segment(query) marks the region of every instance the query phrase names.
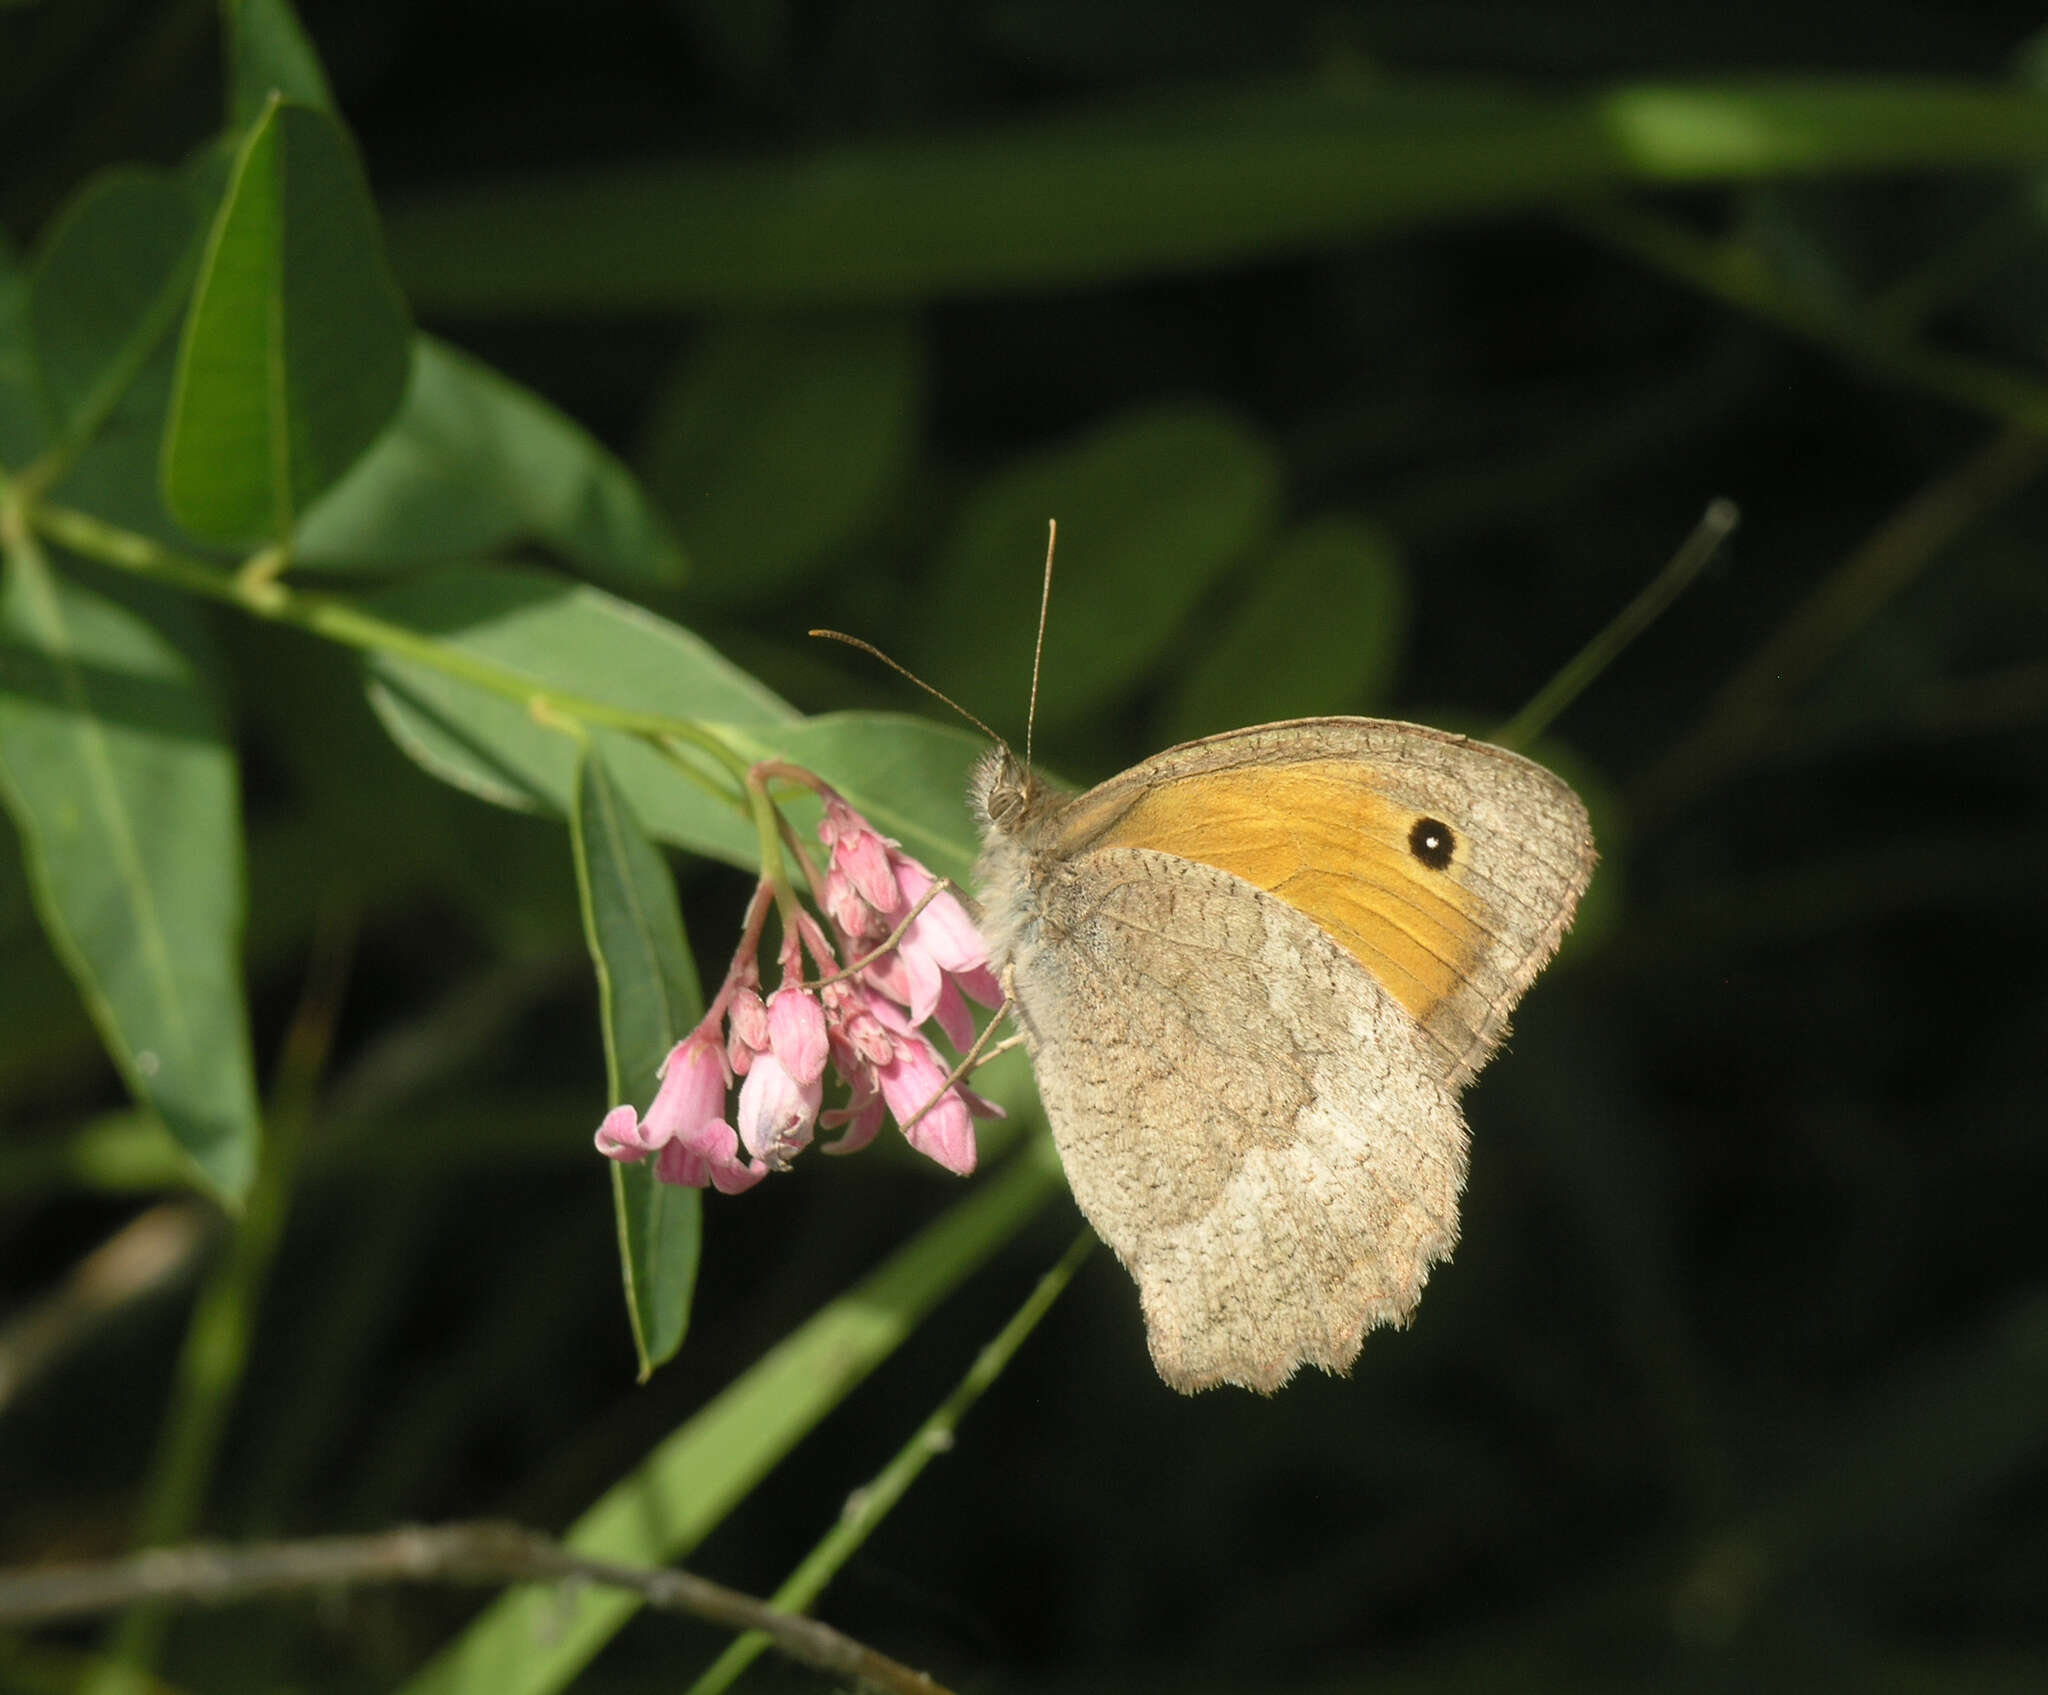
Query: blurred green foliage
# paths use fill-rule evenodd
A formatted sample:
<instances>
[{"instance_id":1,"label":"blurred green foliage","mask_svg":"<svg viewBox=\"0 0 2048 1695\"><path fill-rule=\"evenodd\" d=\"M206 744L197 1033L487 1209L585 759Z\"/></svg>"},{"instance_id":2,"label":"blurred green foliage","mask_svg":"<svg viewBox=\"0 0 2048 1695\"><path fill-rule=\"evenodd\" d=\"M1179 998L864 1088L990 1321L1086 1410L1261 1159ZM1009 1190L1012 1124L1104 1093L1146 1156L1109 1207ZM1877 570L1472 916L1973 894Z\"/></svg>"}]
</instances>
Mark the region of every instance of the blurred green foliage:
<instances>
[{"instance_id":1,"label":"blurred green foliage","mask_svg":"<svg viewBox=\"0 0 2048 1695\"><path fill-rule=\"evenodd\" d=\"M1092 781L1175 739L1277 715L1375 710L1481 732L1507 718L1647 581L1712 495L1740 501L1746 524L1711 576L1592 686L1538 749L1588 795L1606 859L1579 931L1467 1102L1476 1144L1462 1245L1407 1334L1372 1337L1352 1379L1182 1401L1153 1380L1129 1281L1100 1254L819 1603L832 1622L957 1686L1045 1690L1776 1687L2015 1691L2048 1685L2048 1153L2035 1076L2048 1045L2048 502L2048 114L2037 12L1792 1L1763 13L1566 5L627 4L588 7L49 1L0 8L0 787L16 826L0 870L0 1565L120 1553L141 1526L236 1539L501 1514L770 1593L945 1395L1073 1233L1037 1142L963 1191L886 1147L703 1203L701 1225L624 1204L640 1333L664 1368L638 1389L609 1189L588 1137L695 995L724 968L756 841L715 752L657 758L639 732L685 721L734 758L805 762L942 870L972 850L958 787L980 741L876 664L804 634L826 624L878 642L1009 736L1022 730L1046 518L1061 522L1037 732L1050 767ZM719 1634L594 1594L473 1603L418 1590L127 1621L119 1648L187 1688L667 1688L717 1657ZM103 1642L74 1630L0 1653L21 1687L66 1687ZM1028 1119L1028 1074L1012 1055L987 1087ZM664 843L682 910L649 903ZM759 1687L821 1686L765 1661Z\"/></svg>"}]
</instances>

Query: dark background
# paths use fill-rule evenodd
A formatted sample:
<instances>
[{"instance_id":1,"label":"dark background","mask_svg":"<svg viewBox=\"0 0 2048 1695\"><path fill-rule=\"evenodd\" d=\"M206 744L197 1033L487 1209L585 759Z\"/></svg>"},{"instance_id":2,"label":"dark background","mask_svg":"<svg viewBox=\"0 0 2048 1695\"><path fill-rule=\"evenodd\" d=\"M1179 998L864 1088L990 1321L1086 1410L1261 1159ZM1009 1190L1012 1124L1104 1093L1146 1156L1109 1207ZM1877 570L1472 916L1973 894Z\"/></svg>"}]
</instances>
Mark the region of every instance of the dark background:
<instances>
[{"instance_id":1,"label":"dark background","mask_svg":"<svg viewBox=\"0 0 2048 1695\"><path fill-rule=\"evenodd\" d=\"M1389 598L1351 668L1273 650L1254 684L1471 729L1503 720L1648 581L1713 495L1740 502L1744 527L1708 576L1574 705L1542 750L1588 793L1606 857L1580 937L1530 995L1511 1043L1467 1099L1475 1147L1463 1242L1407 1333L1372 1337L1352 1378L1182 1400L1153 1379L1129 1280L1100 1252L943 1457L826 1597L825 1617L964 1689L1835 1687L2020 1691L2048 1686L2048 1146L2037 1097L2048 1024L2047 522L2032 437L1718 302L1593 236L1575 214L1424 221L1315 251L1090 286L957 293L881 313L918 351L900 462L855 524L768 586L701 544L683 617L807 708L922 704L885 672L805 646L808 625L851 627L919 663L1014 733L1029 623L962 620L945 572L955 514L986 479L1161 403L1219 407L1277 452L1284 521L1371 525ZM603 1172L587 1152L603 1074L561 831L439 790L380 741L342 660L227 625L249 768L259 1055L271 1051L302 987L331 879L354 878L358 929L335 1076L403 1123L467 1125L445 1148L424 1128L365 1160L316 1150L277 1273L208 1528L231 1537L492 1514L559 1526L719 1385L958 1193L908 1156L812 1164L740 1202L711 1201L695 1329L679 1362L634 1389ZM2040 18L2026 7L1226 4L430 5L310 4L303 13L388 209L540 172L957 133L1093 104L1359 65L1538 89L1763 71L2011 77ZM2042 383L2048 264L2026 181L1977 173L1689 191L1650 203L1704 234L1735 234L1849 302L1966 258L1922 334ZM26 8L0 25L0 221L24 246L92 168L130 157L170 163L218 122L209 10L105 3ZM190 1294L178 1281L104 1322L0 1412L0 1561L119 1548ZM946 1307L691 1559L707 1575L766 1592L946 1389L1076 1227L1063 1203ZM647 470L690 542L695 508L651 444L666 396L731 314L579 309L570 264L558 310L459 314L416 295L421 321L533 386ZM439 1642L467 1603L415 1593L193 1619L168 1670L192 1688L378 1688ZM1169 649L1097 710L1051 717L1051 762L1093 781L1158 747L1184 677L1260 599L1257 555L1203 583ZM50 1133L119 1098L53 965L17 921L7 970L45 1009L0 1076L9 1123ZM0 1287L26 1301L141 1203L78 1184L0 1197ZM641 1619L586 1673L584 1688L680 1687L717 1648L711 1631ZM736 925L744 879L686 866L685 906L708 975ZM1044 686L1062 686L1058 581ZM791 448L787 500L806 501L805 455ZM816 1683L764 1662L762 1687Z\"/></svg>"}]
</instances>

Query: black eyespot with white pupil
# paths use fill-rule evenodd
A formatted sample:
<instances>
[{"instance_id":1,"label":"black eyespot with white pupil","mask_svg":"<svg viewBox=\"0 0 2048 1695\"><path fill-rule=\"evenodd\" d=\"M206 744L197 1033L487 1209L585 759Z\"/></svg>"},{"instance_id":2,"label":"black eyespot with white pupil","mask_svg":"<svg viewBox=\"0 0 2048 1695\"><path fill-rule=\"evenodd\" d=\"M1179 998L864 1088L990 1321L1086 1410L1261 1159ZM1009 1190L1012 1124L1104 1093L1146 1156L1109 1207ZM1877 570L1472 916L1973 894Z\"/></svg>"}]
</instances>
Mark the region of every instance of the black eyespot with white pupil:
<instances>
[{"instance_id":1,"label":"black eyespot with white pupil","mask_svg":"<svg viewBox=\"0 0 2048 1695\"><path fill-rule=\"evenodd\" d=\"M1442 870L1452 862L1456 846L1456 839L1450 827L1438 819L1424 817L1417 820L1409 833L1408 842L1410 851L1419 862L1433 870Z\"/></svg>"}]
</instances>

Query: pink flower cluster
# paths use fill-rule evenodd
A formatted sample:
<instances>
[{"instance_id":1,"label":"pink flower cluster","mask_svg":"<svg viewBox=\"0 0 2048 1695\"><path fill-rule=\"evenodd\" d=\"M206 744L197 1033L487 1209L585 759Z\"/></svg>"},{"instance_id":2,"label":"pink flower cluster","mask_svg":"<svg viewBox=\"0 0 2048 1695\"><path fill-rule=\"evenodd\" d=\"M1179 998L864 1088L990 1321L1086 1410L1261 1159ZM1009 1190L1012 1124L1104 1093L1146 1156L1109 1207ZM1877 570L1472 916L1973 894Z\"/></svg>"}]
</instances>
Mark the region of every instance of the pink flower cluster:
<instances>
[{"instance_id":1,"label":"pink flower cluster","mask_svg":"<svg viewBox=\"0 0 2048 1695\"><path fill-rule=\"evenodd\" d=\"M921 1027L932 1021L961 1054L975 1039L968 998L991 1008L1003 999L983 941L958 898L823 784L803 773L826 801L818 834L830 853L823 877L805 861L816 897L838 941L794 898L785 898L778 988L762 996L759 959L762 932L777 890L765 877L750 905L741 945L702 1023L668 1052L659 1089L644 1116L624 1104L607 1114L595 1137L599 1152L626 1163L652 1156L659 1180L735 1194L788 1165L822 1127L843 1132L822 1146L827 1153L852 1153L871 1143L887 1114L905 1126L910 1145L959 1175L973 1171L978 1156L972 1118L1000 1116L1000 1110L958 1083ZM827 1070L849 1088L846 1105L823 1108ZM728 1119L727 1099L739 1078L737 1107ZM806 957L817 976L805 981Z\"/></svg>"}]
</instances>

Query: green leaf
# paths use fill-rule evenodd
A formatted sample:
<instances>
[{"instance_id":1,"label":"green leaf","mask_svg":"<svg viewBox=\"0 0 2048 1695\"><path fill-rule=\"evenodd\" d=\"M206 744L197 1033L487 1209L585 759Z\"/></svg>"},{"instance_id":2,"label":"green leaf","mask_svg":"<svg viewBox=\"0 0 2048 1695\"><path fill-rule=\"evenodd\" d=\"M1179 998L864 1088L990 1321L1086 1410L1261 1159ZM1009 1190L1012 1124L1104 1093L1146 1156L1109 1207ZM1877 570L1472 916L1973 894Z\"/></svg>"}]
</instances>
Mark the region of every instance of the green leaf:
<instances>
[{"instance_id":1,"label":"green leaf","mask_svg":"<svg viewBox=\"0 0 2048 1695\"><path fill-rule=\"evenodd\" d=\"M1468 85L1269 81L1200 101L1184 96L919 141L852 144L767 160L571 172L415 198L387 220L398 269L424 311L471 315L867 304L1103 282L1326 249L1422 219L1554 206L1633 184L1676 184L2048 162L2048 106L2033 91L1926 79L1850 76L1616 84L1558 95Z\"/></svg>"},{"instance_id":2,"label":"green leaf","mask_svg":"<svg viewBox=\"0 0 2048 1695\"><path fill-rule=\"evenodd\" d=\"M1253 589L1175 680L1164 713L1162 741L1174 743L1248 724L1373 709L1387 696L1406 631L1406 586L1397 544L1383 529L1360 520L1333 516L1304 525L1282 537L1255 568Z\"/></svg>"},{"instance_id":3,"label":"green leaf","mask_svg":"<svg viewBox=\"0 0 2048 1695\"><path fill-rule=\"evenodd\" d=\"M74 199L45 240L33 277L31 305L37 361L60 433L74 441L90 434L111 412L172 328L188 296L200 231L199 210L182 179L168 174L123 169L98 178Z\"/></svg>"},{"instance_id":4,"label":"green leaf","mask_svg":"<svg viewBox=\"0 0 2048 1695\"><path fill-rule=\"evenodd\" d=\"M792 709L685 629L601 592L530 571L470 566L421 578L369 603L378 616L487 664L513 685L555 695L571 717L579 701L695 724L717 736L740 764L781 757L819 773L880 828L942 874L963 877L973 858L963 799L968 770L984 744L970 732L903 715L850 713L799 719ZM538 721L525 699L485 687L419 660L382 652L371 661L371 704L406 753L441 779L496 805L570 816L577 748L573 735ZM702 764L702 784L635 735L594 725L588 731L616 785L652 837L747 868L759 863L754 827L718 767ZM807 822L806 807L798 800L791 813Z\"/></svg>"},{"instance_id":5,"label":"green leaf","mask_svg":"<svg viewBox=\"0 0 2048 1695\"><path fill-rule=\"evenodd\" d=\"M782 757L817 772L886 832L940 873L961 878L973 858L963 799L967 773L984 744L970 732L898 714L832 714L806 720L687 630L594 589L524 570L468 567L435 573L370 602L377 615L490 665L534 690L702 725L718 735L742 764ZM573 808L574 738L537 720L524 700L485 688L415 659L380 652L370 664L372 705L398 744L432 774L493 804L567 817ZM652 837L748 868L759 862L754 827L713 768L711 787L700 786L638 737L598 726L589 732L612 778Z\"/></svg>"},{"instance_id":6,"label":"green leaf","mask_svg":"<svg viewBox=\"0 0 2048 1695\"><path fill-rule=\"evenodd\" d=\"M829 563L832 550L872 522L900 486L916 446L923 375L920 341L913 321L901 315L844 315L835 317L738 317L715 323L655 405L640 463L650 487L674 515L699 570L692 591L701 598L729 603L768 598Z\"/></svg>"},{"instance_id":7,"label":"green leaf","mask_svg":"<svg viewBox=\"0 0 2048 1695\"><path fill-rule=\"evenodd\" d=\"M244 898L237 770L216 711L180 650L135 613L53 574L32 546L11 548L0 612L0 785L22 838L38 912L133 1094L157 1112L212 1185L229 1200L241 1196L254 1172L259 1130L240 957Z\"/></svg>"},{"instance_id":8,"label":"green leaf","mask_svg":"<svg viewBox=\"0 0 2048 1695\"><path fill-rule=\"evenodd\" d=\"M1022 728L1029 700L1031 642L1037 619L1048 519L1058 519L1059 537L1039 708L1042 727L1080 723L1135 687L1167 648L1190 610L1216 576L1268 540L1280 508L1281 466L1273 445L1240 419L1212 407L1190 404L1129 413L1077 442L1015 464L975 492L965 507L917 625L927 638L915 651L916 669L999 727Z\"/></svg>"},{"instance_id":9,"label":"green leaf","mask_svg":"<svg viewBox=\"0 0 2048 1695\"><path fill-rule=\"evenodd\" d=\"M350 140L330 116L311 107L273 100L247 137L211 233L183 338L164 460L165 493L172 512L196 536L239 544L284 540L303 507L342 475L396 412L405 389L411 331L408 315L383 259L373 206Z\"/></svg>"},{"instance_id":10,"label":"green leaf","mask_svg":"<svg viewBox=\"0 0 2048 1695\"><path fill-rule=\"evenodd\" d=\"M443 570L401 586L369 603L376 614L483 662L531 689L685 721L760 729L795 721L795 710L715 653L692 633L598 590L531 571L484 566ZM536 721L526 701L486 689L417 660L380 652L371 663L373 706L403 750L436 776L498 805L568 816L577 746L569 735ZM752 864L757 850L752 824L714 766L701 786L637 737L599 728L592 739L653 836L740 864Z\"/></svg>"},{"instance_id":11,"label":"green leaf","mask_svg":"<svg viewBox=\"0 0 2048 1695\"><path fill-rule=\"evenodd\" d=\"M568 1544L585 1555L639 1565L669 1564L683 1559L779 1461L907 1337L934 1305L1019 1231L1062 1185L1048 1139L1040 1137L853 1288L819 1311L656 1448L642 1464L586 1511L568 1533ZM404 1695L539 1695L563 1688L639 1608L638 1598L615 1590L547 1585L515 1589L493 1604L404 1688Z\"/></svg>"},{"instance_id":12,"label":"green leaf","mask_svg":"<svg viewBox=\"0 0 2048 1695\"><path fill-rule=\"evenodd\" d=\"M587 939L599 982L610 1101L646 1106L667 1053L702 1015L702 997L668 866L647 836L595 750L578 760L571 834ZM678 1352L687 1328L700 1251L702 1194L695 1188L658 1182L649 1161L612 1165L623 1277L641 1381Z\"/></svg>"},{"instance_id":13,"label":"green leaf","mask_svg":"<svg viewBox=\"0 0 2048 1695\"><path fill-rule=\"evenodd\" d=\"M674 585L684 576L683 556L673 533L628 470L583 429L527 390L455 348L421 334L414 338L410 379L400 415L348 474L304 514L294 555L302 568L379 569L477 557L530 537L593 576L636 589Z\"/></svg>"},{"instance_id":14,"label":"green leaf","mask_svg":"<svg viewBox=\"0 0 2048 1695\"><path fill-rule=\"evenodd\" d=\"M258 121L272 92L333 115L339 112L320 60L288 0L226 0L226 45L230 127L241 128Z\"/></svg>"}]
</instances>

